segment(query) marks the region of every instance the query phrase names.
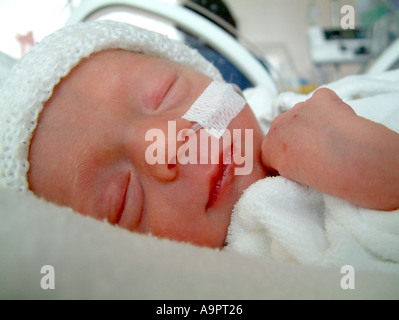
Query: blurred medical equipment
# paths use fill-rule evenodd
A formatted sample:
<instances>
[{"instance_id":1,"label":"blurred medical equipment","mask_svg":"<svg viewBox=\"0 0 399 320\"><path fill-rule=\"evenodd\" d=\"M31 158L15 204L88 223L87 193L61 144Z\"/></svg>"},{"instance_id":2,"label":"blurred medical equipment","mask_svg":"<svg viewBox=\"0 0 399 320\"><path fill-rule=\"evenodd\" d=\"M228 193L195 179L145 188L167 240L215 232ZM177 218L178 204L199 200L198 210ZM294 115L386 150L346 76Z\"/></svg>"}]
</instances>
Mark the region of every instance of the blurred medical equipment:
<instances>
[{"instance_id":1,"label":"blurred medical equipment","mask_svg":"<svg viewBox=\"0 0 399 320\"><path fill-rule=\"evenodd\" d=\"M369 1L369 5L365 2L358 3L356 14L360 14L356 21L356 27L344 29L340 21L340 3L336 0L331 0L331 26L320 26L315 20L317 14L316 2L313 0L308 9L308 39L311 58L315 66L319 69L326 66L333 66L334 70L333 80L341 79L341 67L344 65L350 65L357 66L359 73L373 73L386 71L395 68L399 59L399 44L395 45L395 41L399 36L399 14L397 5L395 1ZM366 19L362 18L362 13L369 17ZM373 15L373 19L369 18Z\"/></svg>"},{"instance_id":2,"label":"blurred medical equipment","mask_svg":"<svg viewBox=\"0 0 399 320\"><path fill-rule=\"evenodd\" d=\"M309 26L308 33L311 57L315 64L331 64L354 63L365 63L370 57L371 38L368 34L367 29L363 28L350 29L334 28L326 28L318 26Z\"/></svg>"},{"instance_id":3,"label":"blurred medical equipment","mask_svg":"<svg viewBox=\"0 0 399 320\"><path fill-rule=\"evenodd\" d=\"M226 81L234 83L242 89L259 85L268 87L273 94L277 93L278 76L264 60L239 39L236 29L228 22L206 8L192 1L176 1L172 3L164 1L148 0L121 0L116 2L107 0L85 0L72 9L66 25L88 20L104 19L117 20L129 23L158 32L165 34L170 37L183 41L190 46L195 48L218 68ZM212 8L217 9L216 5L222 1L212 1L204 1Z\"/></svg>"}]
</instances>

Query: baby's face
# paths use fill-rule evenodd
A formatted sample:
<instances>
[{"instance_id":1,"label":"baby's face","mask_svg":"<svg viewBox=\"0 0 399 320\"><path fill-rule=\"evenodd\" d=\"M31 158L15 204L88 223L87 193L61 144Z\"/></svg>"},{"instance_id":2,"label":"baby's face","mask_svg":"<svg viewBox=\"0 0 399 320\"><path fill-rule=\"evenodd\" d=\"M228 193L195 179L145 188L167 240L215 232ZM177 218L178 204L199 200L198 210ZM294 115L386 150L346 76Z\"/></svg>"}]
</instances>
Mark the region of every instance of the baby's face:
<instances>
[{"instance_id":1,"label":"baby's face","mask_svg":"<svg viewBox=\"0 0 399 320\"><path fill-rule=\"evenodd\" d=\"M223 163L187 164L149 163L146 151L153 142L145 138L147 131L156 128L165 132L167 151L173 138L177 151L185 142L168 135L168 122L176 123L176 131L191 127L192 123L181 118L212 80L190 69L166 60L148 57L120 50L113 50L99 53L84 61L67 76L55 89L39 118L39 123L31 143L29 158L30 163L29 182L33 192L52 202L70 207L78 212L99 219L105 219L124 228L142 233L151 233L156 236L212 247L221 247L224 243L233 207L245 188L265 175L260 158L260 148L263 135L253 114L247 104L231 123L229 129L253 129L253 146L245 146L244 131L240 142L242 150L253 152L253 168L249 175L235 175L232 167Z\"/></svg>"}]
</instances>

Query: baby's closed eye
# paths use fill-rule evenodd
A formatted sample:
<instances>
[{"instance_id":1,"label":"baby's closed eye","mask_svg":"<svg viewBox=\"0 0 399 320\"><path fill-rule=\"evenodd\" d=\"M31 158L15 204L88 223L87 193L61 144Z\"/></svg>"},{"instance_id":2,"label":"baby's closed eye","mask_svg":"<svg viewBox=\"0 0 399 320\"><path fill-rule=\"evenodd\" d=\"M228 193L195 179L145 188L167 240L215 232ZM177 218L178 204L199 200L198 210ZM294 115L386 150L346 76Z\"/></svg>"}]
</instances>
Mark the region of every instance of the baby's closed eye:
<instances>
[{"instance_id":1,"label":"baby's closed eye","mask_svg":"<svg viewBox=\"0 0 399 320\"><path fill-rule=\"evenodd\" d=\"M169 93L173 87L177 80L179 76L177 72L172 70L161 74L154 82L149 82L150 86L144 89L146 91L143 95L143 103L145 108L151 111L157 111L162 105L164 100L168 97Z\"/></svg>"},{"instance_id":2,"label":"baby's closed eye","mask_svg":"<svg viewBox=\"0 0 399 320\"><path fill-rule=\"evenodd\" d=\"M108 209L107 219L110 223L114 224L118 224L120 220L125 209L128 194L128 190L130 179L130 172L119 174L114 178L113 178L108 187L106 193L106 201Z\"/></svg>"}]
</instances>

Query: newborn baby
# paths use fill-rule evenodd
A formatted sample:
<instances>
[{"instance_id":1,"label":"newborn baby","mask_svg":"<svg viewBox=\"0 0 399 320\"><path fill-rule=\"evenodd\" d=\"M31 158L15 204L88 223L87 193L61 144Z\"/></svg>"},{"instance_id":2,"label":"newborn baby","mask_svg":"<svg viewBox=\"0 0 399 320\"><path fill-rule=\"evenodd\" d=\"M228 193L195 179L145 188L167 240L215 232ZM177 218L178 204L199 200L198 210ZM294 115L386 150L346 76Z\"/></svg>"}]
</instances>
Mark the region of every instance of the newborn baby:
<instances>
[{"instance_id":1,"label":"newborn baby","mask_svg":"<svg viewBox=\"0 0 399 320\"><path fill-rule=\"evenodd\" d=\"M55 90L40 116L38 125L32 141L29 156L30 168L29 175L30 187L36 194L61 205L69 206L79 212L101 219L105 219L127 229L207 246L222 247L230 220L230 214L242 191L251 184L265 175L260 162L260 150L262 134L255 118L247 105L231 123L230 128L252 128L254 132L254 167L250 175L235 175L233 170L229 171L217 199L211 200L213 183L217 183L219 171L224 163L188 164L148 163L145 156L150 144L145 138L148 129L157 128L168 134L168 122L176 121L177 131L191 127L191 123L181 117L210 82L209 78L188 68L166 60L118 50L98 53L84 61L65 78Z\"/></svg>"},{"instance_id":2,"label":"newborn baby","mask_svg":"<svg viewBox=\"0 0 399 320\"><path fill-rule=\"evenodd\" d=\"M23 59L5 88L27 86L32 94L18 101L17 93L3 92L2 105L1 184L23 191L30 190L37 195L57 204L70 207L80 213L118 225L129 230L210 247L222 248L225 244L234 206L248 187L261 179L279 175L363 207L387 211L399 208L398 180L399 135L383 126L360 117L332 91L324 89L317 90L311 98L278 117L265 137L248 103L230 123L227 130L241 130L243 134L226 146L231 162L224 161L188 164L168 160L163 163L149 163L145 156L151 143L146 136L150 129L156 128L165 132L167 152L172 140L177 141L177 149L187 141L168 135L170 121L175 123L177 132L190 129L194 124L182 117L213 80L222 81L219 73L197 53L181 44L129 25L103 21L80 24L60 31L44 40ZM252 169L248 174L236 175L234 169L240 166L233 155L238 147L251 153ZM220 148L219 159L225 160L226 139L209 136ZM23 75L33 63L36 68L27 72L47 75L32 77ZM250 130L252 139L246 139L245 129Z\"/></svg>"},{"instance_id":3,"label":"newborn baby","mask_svg":"<svg viewBox=\"0 0 399 320\"><path fill-rule=\"evenodd\" d=\"M1 184L22 191L31 190L37 195L57 204L71 207L76 211L135 231L211 247L223 247L233 206L244 189L266 174L260 162L260 150L263 134L248 104L230 124L229 128L252 129L254 146L251 151L254 161L250 175L234 175L233 165L224 166L222 162L191 165L150 163L145 160L145 153L152 141L146 141L146 133L152 129L160 129L167 135L169 122L174 121L177 131L191 128L193 123L181 117L211 82L223 80L218 70L195 51L178 42L154 33L125 24L108 20L76 25L52 34L34 47L21 61L5 85L8 89L3 91L1 110ZM223 149L223 139L212 138L219 143ZM242 151L245 147L245 138L243 134ZM25 92L22 98L19 91Z\"/></svg>"}]
</instances>

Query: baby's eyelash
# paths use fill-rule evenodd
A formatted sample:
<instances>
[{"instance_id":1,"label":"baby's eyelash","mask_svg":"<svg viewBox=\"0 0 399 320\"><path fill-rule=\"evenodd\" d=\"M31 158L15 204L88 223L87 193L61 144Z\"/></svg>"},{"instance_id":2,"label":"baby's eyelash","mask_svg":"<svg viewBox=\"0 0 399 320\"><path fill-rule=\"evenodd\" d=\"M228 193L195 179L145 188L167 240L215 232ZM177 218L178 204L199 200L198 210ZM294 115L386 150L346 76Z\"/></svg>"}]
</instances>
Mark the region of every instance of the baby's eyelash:
<instances>
[{"instance_id":1,"label":"baby's eyelash","mask_svg":"<svg viewBox=\"0 0 399 320\"><path fill-rule=\"evenodd\" d=\"M163 101L166 97L170 91L171 89L174 85L176 81L175 80L177 79L173 80L167 88L167 89L164 93L160 101L160 105L161 105ZM158 107L159 109L159 104Z\"/></svg>"},{"instance_id":2,"label":"baby's eyelash","mask_svg":"<svg viewBox=\"0 0 399 320\"><path fill-rule=\"evenodd\" d=\"M122 200L116 216L116 222L114 223L118 224L121 218L126 206L128 193L129 186L131 174L129 173L127 180L126 186L123 192Z\"/></svg>"},{"instance_id":3,"label":"baby's eyelash","mask_svg":"<svg viewBox=\"0 0 399 320\"><path fill-rule=\"evenodd\" d=\"M128 195L128 191L130 182L130 172L128 175L118 176L112 181L108 191L108 196L109 198L107 206L109 207L108 212L107 218L110 223L114 224L118 224L125 210Z\"/></svg>"},{"instance_id":4,"label":"baby's eyelash","mask_svg":"<svg viewBox=\"0 0 399 320\"><path fill-rule=\"evenodd\" d=\"M122 183L120 180L119 185L116 195L117 200L112 205L112 200L110 198L111 206L107 205L112 209L109 212L113 219L108 221L112 224L117 224L132 231L136 230L142 220L145 204L143 187L139 177L134 171L129 171L129 175L119 180L128 179L123 181L123 187L121 187ZM120 191L124 188L122 192Z\"/></svg>"},{"instance_id":5,"label":"baby's eyelash","mask_svg":"<svg viewBox=\"0 0 399 320\"><path fill-rule=\"evenodd\" d=\"M161 86L154 90L158 90L157 98L155 100L154 105L151 109L154 111L158 110L161 106L165 99L168 95L175 84L178 78L178 73L176 73L171 76L167 78Z\"/></svg>"}]
</instances>

